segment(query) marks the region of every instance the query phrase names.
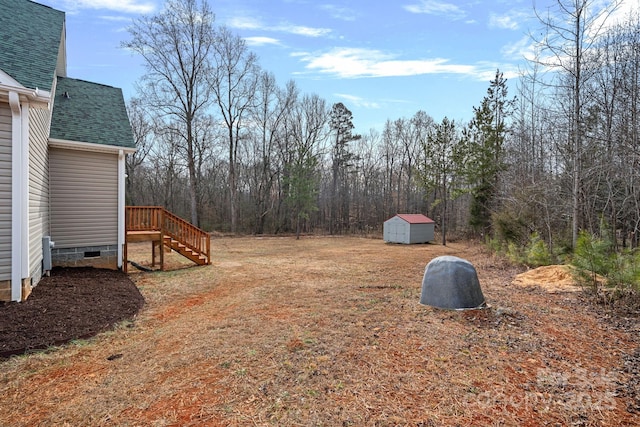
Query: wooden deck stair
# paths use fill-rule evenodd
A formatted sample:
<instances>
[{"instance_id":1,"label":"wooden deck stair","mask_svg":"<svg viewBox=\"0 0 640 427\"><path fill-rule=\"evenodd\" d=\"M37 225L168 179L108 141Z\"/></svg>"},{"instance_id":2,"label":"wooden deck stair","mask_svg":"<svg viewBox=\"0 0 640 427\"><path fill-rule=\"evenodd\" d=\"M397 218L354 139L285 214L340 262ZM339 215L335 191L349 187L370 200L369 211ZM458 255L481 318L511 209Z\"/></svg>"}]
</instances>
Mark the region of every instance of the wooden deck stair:
<instances>
[{"instance_id":1,"label":"wooden deck stair","mask_svg":"<svg viewBox=\"0 0 640 427\"><path fill-rule=\"evenodd\" d=\"M201 253L176 240L169 236L164 236L164 243L165 247L169 247L183 256L191 260L197 264L201 265L205 265L209 264L207 255Z\"/></svg>"},{"instance_id":2,"label":"wooden deck stair","mask_svg":"<svg viewBox=\"0 0 640 427\"><path fill-rule=\"evenodd\" d=\"M126 273L128 264L127 253L127 244L131 242L152 241L152 265L155 265L157 251L160 256L160 268L164 271L164 248L169 248L199 265L211 265L210 246L210 237L208 233L160 207L156 206L126 206L126 240L124 254L124 268Z\"/></svg>"}]
</instances>

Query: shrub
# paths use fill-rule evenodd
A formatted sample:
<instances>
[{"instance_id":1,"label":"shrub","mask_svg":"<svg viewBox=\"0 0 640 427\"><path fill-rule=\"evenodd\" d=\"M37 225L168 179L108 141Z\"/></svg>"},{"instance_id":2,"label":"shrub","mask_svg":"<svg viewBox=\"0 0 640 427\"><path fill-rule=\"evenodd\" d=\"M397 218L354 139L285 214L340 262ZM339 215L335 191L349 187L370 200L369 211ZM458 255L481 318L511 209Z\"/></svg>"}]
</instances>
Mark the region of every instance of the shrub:
<instances>
[{"instance_id":1,"label":"shrub","mask_svg":"<svg viewBox=\"0 0 640 427\"><path fill-rule=\"evenodd\" d=\"M619 252L615 252L612 242L606 236L598 238L586 232L581 232L579 236L572 260L576 281L597 294L603 286L615 291L606 298L608 299L628 295L637 295L640 290L640 252L630 250Z\"/></svg>"},{"instance_id":2,"label":"shrub","mask_svg":"<svg viewBox=\"0 0 640 427\"><path fill-rule=\"evenodd\" d=\"M545 265L551 265L554 261L555 257L544 240L540 236L539 234L534 232L530 235L528 243L524 246L515 241L502 241L497 237L485 239L485 243L493 252L502 254L508 258L511 263L525 265L529 267L537 267Z\"/></svg>"},{"instance_id":3,"label":"shrub","mask_svg":"<svg viewBox=\"0 0 640 427\"><path fill-rule=\"evenodd\" d=\"M635 293L640 289L640 252L635 253L632 251L626 251L612 255L611 267L606 277L606 286L613 287L619 290L631 291Z\"/></svg>"},{"instance_id":4,"label":"shrub","mask_svg":"<svg viewBox=\"0 0 640 427\"><path fill-rule=\"evenodd\" d=\"M612 268L613 260L611 250L612 246L608 239L598 238L582 230L578 237L572 260L572 264L575 268L575 279L579 284L588 288L595 292L598 292L601 281L598 276L602 276L607 277Z\"/></svg>"},{"instance_id":5,"label":"shrub","mask_svg":"<svg viewBox=\"0 0 640 427\"><path fill-rule=\"evenodd\" d=\"M500 240L495 237L486 236L485 240L485 244L492 252L499 253L502 251L502 244Z\"/></svg>"},{"instance_id":6,"label":"shrub","mask_svg":"<svg viewBox=\"0 0 640 427\"><path fill-rule=\"evenodd\" d=\"M515 264L525 264L526 259L522 247L511 241L512 242L508 242L507 247L506 254L505 254L510 261Z\"/></svg>"},{"instance_id":7,"label":"shrub","mask_svg":"<svg viewBox=\"0 0 640 427\"><path fill-rule=\"evenodd\" d=\"M546 243L536 231L530 235L529 242L525 250L526 264L532 267L546 266L552 264L554 258Z\"/></svg>"},{"instance_id":8,"label":"shrub","mask_svg":"<svg viewBox=\"0 0 640 427\"><path fill-rule=\"evenodd\" d=\"M504 211L492 214L492 222L494 226L495 236L501 241L509 243L510 242L515 242L521 244L526 238L526 230L527 228L525 222L520 218L511 214L512 213Z\"/></svg>"}]
</instances>

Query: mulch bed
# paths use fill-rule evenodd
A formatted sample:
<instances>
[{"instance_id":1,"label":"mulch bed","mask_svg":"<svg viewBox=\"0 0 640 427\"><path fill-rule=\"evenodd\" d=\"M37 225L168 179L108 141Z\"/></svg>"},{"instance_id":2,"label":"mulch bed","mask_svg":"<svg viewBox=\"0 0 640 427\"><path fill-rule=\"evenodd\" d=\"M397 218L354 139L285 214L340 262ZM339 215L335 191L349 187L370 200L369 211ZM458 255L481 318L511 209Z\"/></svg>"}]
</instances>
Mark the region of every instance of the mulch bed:
<instances>
[{"instance_id":1,"label":"mulch bed","mask_svg":"<svg viewBox=\"0 0 640 427\"><path fill-rule=\"evenodd\" d=\"M117 323L134 317L144 304L144 298L127 275L119 271L82 267L84 268L55 268L49 277L43 277L27 300L23 302L0 303L0 358L63 344L74 339L88 338L111 328Z\"/></svg>"}]
</instances>

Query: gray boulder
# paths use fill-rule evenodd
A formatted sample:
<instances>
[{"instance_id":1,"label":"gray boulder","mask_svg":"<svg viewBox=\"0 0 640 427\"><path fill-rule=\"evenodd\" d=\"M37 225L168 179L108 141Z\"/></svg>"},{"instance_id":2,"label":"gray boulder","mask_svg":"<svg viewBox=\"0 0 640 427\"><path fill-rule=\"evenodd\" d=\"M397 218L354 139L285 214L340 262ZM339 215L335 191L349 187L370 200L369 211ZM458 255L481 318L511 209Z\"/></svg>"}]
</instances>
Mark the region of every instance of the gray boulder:
<instances>
[{"instance_id":1,"label":"gray boulder","mask_svg":"<svg viewBox=\"0 0 640 427\"><path fill-rule=\"evenodd\" d=\"M441 256L430 261L426 267L422 283L422 288L420 304L447 309L460 309L481 308L485 306L485 299L481 290L476 270L469 261L453 256Z\"/></svg>"}]
</instances>

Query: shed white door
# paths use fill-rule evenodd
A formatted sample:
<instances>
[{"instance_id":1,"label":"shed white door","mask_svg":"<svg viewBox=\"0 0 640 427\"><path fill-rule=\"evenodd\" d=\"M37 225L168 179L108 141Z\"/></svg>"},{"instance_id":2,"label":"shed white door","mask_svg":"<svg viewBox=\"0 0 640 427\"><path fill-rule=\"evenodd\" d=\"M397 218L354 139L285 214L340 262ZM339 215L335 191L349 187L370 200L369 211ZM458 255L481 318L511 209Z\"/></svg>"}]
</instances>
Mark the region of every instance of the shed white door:
<instances>
[{"instance_id":1,"label":"shed white door","mask_svg":"<svg viewBox=\"0 0 640 427\"><path fill-rule=\"evenodd\" d=\"M400 221L395 224L394 225L396 232L396 237L395 241L401 243L408 243L409 241L408 229L407 224L402 221Z\"/></svg>"},{"instance_id":2,"label":"shed white door","mask_svg":"<svg viewBox=\"0 0 640 427\"><path fill-rule=\"evenodd\" d=\"M397 217L394 217L385 222L384 227L385 225L385 241L389 242L398 243L408 243L409 238L408 234L409 232L407 224L405 221Z\"/></svg>"}]
</instances>

